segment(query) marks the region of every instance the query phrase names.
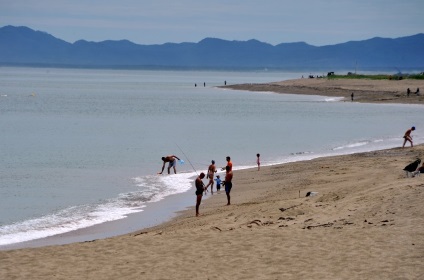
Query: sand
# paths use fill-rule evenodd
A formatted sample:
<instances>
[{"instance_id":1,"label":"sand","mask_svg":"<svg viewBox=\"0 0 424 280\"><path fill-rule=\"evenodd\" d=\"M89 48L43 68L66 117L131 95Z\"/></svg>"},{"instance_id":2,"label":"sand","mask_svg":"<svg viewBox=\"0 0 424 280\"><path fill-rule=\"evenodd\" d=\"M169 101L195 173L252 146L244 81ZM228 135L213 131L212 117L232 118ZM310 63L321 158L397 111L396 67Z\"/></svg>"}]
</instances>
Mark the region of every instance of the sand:
<instances>
[{"instance_id":1,"label":"sand","mask_svg":"<svg viewBox=\"0 0 424 280\"><path fill-rule=\"evenodd\" d=\"M266 91L282 93L289 93L315 95L319 95L335 97L344 97L346 101L351 101L351 94L354 93L354 102L379 103L393 103L416 104L424 104L424 80L412 80L407 79L401 80L380 80L358 79L328 79L324 78L318 79L317 78L311 79L306 78L302 79L288 80L280 82L261 84L248 84L230 85L223 88L227 88L256 91ZM415 94L418 87L421 90L420 95ZM411 91L411 95L407 96L407 90L409 87Z\"/></svg>"},{"instance_id":2,"label":"sand","mask_svg":"<svg viewBox=\"0 0 424 280\"><path fill-rule=\"evenodd\" d=\"M323 158L281 165L234 172L232 196L232 205L226 206L226 198L224 193L215 194L202 202L200 207L201 217L195 217L194 208L181 212L177 218L159 226L116 237L63 245L0 251L0 279L420 279L424 273L424 175L408 179L403 168L418 157L424 160L424 144L411 148L397 148L373 152ZM306 197L306 192L317 192L316 196ZM293 81L301 84L309 79ZM195 202L195 194L187 193L193 196L193 207Z\"/></svg>"}]
</instances>

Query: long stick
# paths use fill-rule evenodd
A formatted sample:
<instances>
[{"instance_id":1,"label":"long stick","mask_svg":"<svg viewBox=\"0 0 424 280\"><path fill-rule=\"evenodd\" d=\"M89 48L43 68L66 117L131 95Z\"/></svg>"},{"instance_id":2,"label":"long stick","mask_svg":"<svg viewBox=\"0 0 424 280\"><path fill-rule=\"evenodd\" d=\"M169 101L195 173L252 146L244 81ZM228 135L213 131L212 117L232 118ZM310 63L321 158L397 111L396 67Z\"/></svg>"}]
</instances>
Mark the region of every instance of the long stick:
<instances>
[{"instance_id":1,"label":"long stick","mask_svg":"<svg viewBox=\"0 0 424 280\"><path fill-rule=\"evenodd\" d=\"M186 158L190 164L197 175L199 175L197 171L194 167L193 165L187 156L179 146L179 145L175 143L176 145Z\"/></svg>"}]
</instances>

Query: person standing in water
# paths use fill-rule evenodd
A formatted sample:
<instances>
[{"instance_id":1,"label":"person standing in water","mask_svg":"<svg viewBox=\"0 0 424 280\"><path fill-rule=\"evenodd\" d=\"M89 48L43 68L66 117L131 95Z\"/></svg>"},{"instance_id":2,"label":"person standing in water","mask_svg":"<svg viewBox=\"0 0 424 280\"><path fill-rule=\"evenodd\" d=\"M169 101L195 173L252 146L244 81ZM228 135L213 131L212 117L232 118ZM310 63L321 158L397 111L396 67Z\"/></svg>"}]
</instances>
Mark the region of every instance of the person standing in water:
<instances>
[{"instance_id":1,"label":"person standing in water","mask_svg":"<svg viewBox=\"0 0 424 280\"><path fill-rule=\"evenodd\" d=\"M174 174L176 174L176 168L177 160L179 160L181 159L174 155L169 155L165 157L162 157L163 164L161 172L160 172L157 174L162 174L164 170L165 166L165 165L168 161L168 174L170 174L170 170L172 166L174 170Z\"/></svg>"},{"instance_id":2,"label":"person standing in water","mask_svg":"<svg viewBox=\"0 0 424 280\"><path fill-rule=\"evenodd\" d=\"M411 147L413 147L413 143L411 134L415 129L415 128L413 125L411 128L406 131L404 137L403 135L404 141L402 148L403 147L404 147L407 141L409 141L411 143Z\"/></svg>"},{"instance_id":3,"label":"person standing in water","mask_svg":"<svg viewBox=\"0 0 424 280\"><path fill-rule=\"evenodd\" d=\"M195 181L196 191L195 193L197 197L196 204L196 216L198 216L200 215L199 210L204 190L204 185L202 180L205 176L206 175L202 172L196 179Z\"/></svg>"}]
</instances>

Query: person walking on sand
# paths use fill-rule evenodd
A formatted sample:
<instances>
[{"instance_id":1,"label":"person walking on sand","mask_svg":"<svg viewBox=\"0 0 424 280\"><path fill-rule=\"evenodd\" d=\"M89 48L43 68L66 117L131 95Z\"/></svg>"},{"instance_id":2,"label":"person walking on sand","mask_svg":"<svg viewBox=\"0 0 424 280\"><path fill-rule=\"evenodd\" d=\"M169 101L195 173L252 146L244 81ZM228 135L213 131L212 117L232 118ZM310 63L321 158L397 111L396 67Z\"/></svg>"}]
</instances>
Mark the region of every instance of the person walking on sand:
<instances>
[{"instance_id":1,"label":"person walking on sand","mask_svg":"<svg viewBox=\"0 0 424 280\"><path fill-rule=\"evenodd\" d=\"M257 160L258 172L260 169L260 154L259 153L255 156L257 156Z\"/></svg>"},{"instance_id":2,"label":"person walking on sand","mask_svg":"<svg viewBox=\"0 0 424 280\"><path fill-rule=\"evenodd\" d=\"M226 168L226 174L224 183L226 195L227 197L227 205L230 205L231 203L230 199L230 194L232 187L233 172L232 171L230 167L230 166L227 165Z\"/></svg>"},{"instance_id":3,"label":"person walking on sand","mask_svg":"<svg viewBox=\"0 0 424 280\"><path fill-rule=\"evenodd\" d=\"M209 182L206 186L205 189L205 194L209 186L211 186L211 194L213 194L214 177L214 173L217 172L215 165L215 161L213 160L212 159L211 163L208 168L207 175L208 180L209 178Z\"/></svg>"},{"instance_id":4,"label":"person walking on sand","mask_svg":"<svg viewBox=\"0 0 424 280\"><path fill-rule=\"evenodd\" d=\"M165 166L165 165L168 161L168 174L170 174L170 170L172 166L174 170L174 174L176 174L176 168L177 160L180 160L177 156L173 155L169 155L165 157L162 157L163 164L161 172L157 173L160 174L162 174L164 170Z\"/></svg>"},{"instance_id":5,"label":"person walking on sand","mask_svg":"<svg viewBox=\"0 0 424 280\"><path fill-rule=\"evenodd\" d=\"M411 143L411 147L413 147L413 142L411 134L415 129L415 128L413 125L411 128L406 131L404 137L403 135L404 141L404 142L402 147L405 147L406 142L409 141Z\"/></svg>"},{"instance_id":6,"label":"person walking on sand","mask_svg":"<svg viewBox=\"0 0 424 280\"><path fill-rule=\"evenodd\" d=\"M196 217L200 215L199 210L204 190L204 185L202 180L205 176L206 175L202 172L196 179L195 181L196 191L195 193L197 197L196 204Z\"/></svg>"}]
</instances>

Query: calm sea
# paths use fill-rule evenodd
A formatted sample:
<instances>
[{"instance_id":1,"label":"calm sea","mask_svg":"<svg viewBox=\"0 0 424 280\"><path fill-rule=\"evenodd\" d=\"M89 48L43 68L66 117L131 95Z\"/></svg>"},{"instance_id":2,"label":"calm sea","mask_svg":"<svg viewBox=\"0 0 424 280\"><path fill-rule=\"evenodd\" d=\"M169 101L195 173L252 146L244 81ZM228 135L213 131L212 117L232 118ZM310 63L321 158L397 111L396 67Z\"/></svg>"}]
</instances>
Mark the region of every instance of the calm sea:
<instances>
[{"instance_id":1,"label":"calm sea","mask_svg":"<svg viewBox=\"0 0 424 280\"><path fill-rule=\"evenodd\" d=\"M0 246L59 234L114 220L123 219L131 213L142 212L153 202L165 199L170 195L183 193L193 197L193 175L206 169L211 160L215 160L218 166L225 166L225 156L230 155L236 169L252 167L256 161L256 154L260 152L263 166L330 155L343 154L401 146L403 133L413 125L417 126L414 136L415 143L424 143L424 135L417 121L422 119L424 106L414 105L386 105L339 102L334 98L224 90L216 87L225 84L269 82L301 77L304 73L295 73L264 71L252 72L199 71L95 70L79 69L16 68L2 67L0 73ZM177 166L179 175L155 175L162 167L161 157L174 153L186 162Z\"/></svg>"}]
</instances>

